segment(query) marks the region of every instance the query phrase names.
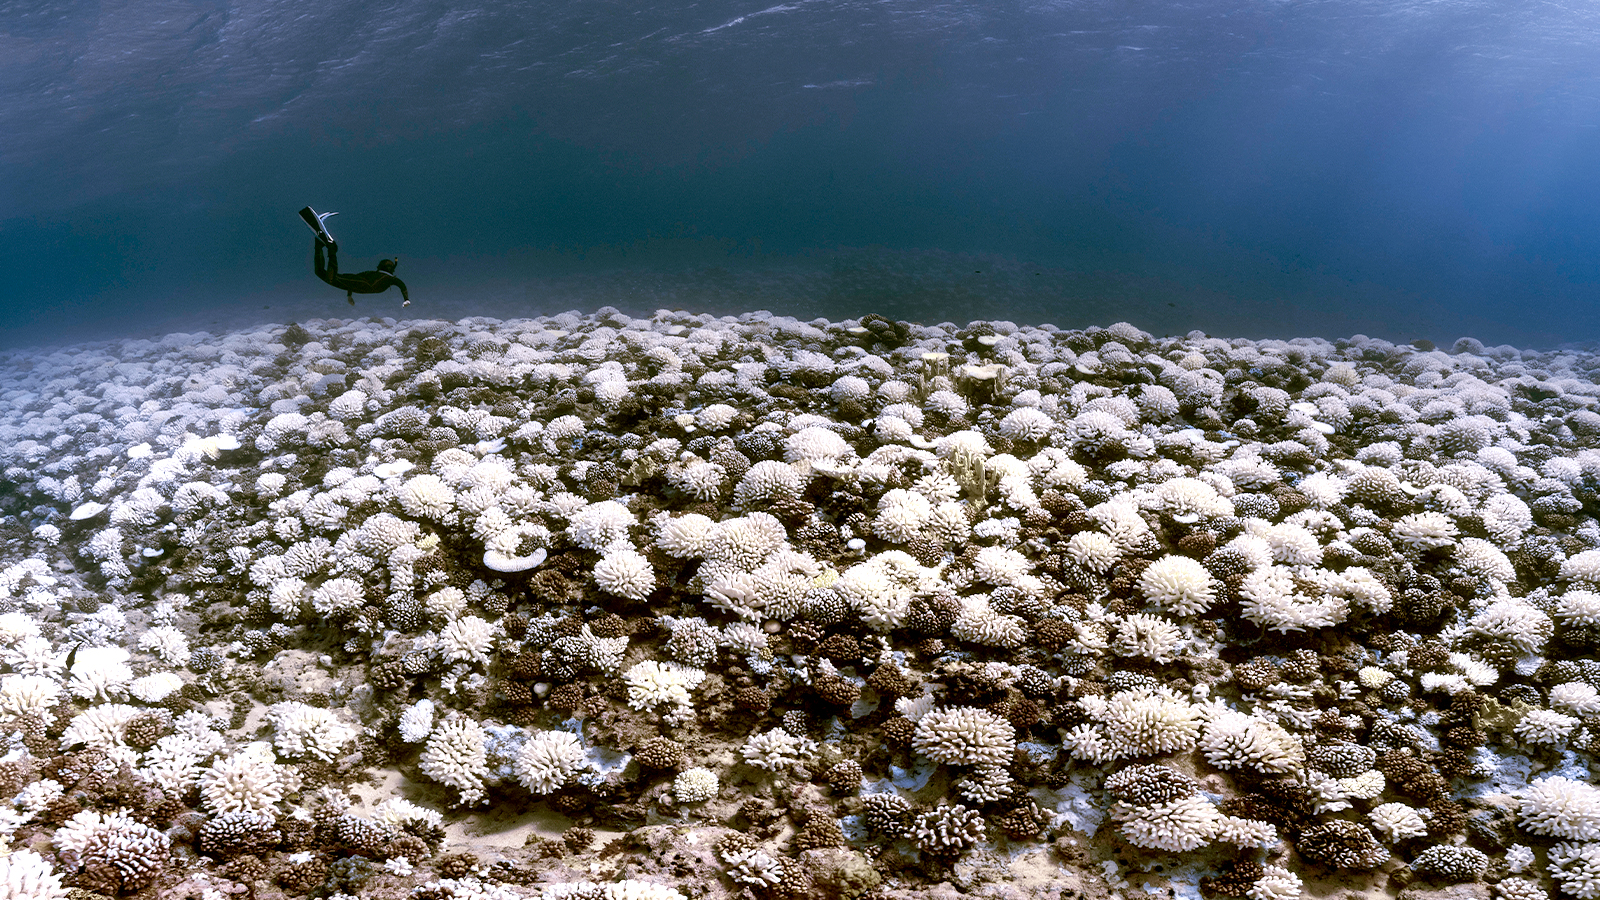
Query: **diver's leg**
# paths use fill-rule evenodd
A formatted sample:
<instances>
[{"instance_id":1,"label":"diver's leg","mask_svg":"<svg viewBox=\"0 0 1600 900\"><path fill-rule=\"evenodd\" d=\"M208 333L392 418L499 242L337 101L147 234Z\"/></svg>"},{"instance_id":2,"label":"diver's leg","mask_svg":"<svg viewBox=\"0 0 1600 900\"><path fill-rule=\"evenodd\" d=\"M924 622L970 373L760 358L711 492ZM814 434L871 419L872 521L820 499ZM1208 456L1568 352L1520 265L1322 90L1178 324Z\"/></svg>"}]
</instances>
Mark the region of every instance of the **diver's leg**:
<instances>
[{"instance_id":1,"label":"diver's leg","mask_svg":"<svg viewBox=\"0 0 1600 900\"><path fill-rule=\"evenodd\" d=\"M324 249L324 244L319 240L314 241L314 274L321 280L328 281L328 272L326 264Z\"/></svg>"}]
</instances>

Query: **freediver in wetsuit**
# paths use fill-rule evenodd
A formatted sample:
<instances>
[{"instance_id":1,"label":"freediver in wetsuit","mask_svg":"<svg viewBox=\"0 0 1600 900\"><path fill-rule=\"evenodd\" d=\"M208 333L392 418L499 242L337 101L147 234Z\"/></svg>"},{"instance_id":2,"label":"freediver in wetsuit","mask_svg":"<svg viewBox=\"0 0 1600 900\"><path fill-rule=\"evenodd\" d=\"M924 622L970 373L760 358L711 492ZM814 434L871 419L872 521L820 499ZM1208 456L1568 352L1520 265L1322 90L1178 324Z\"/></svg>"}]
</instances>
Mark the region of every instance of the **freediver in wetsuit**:
<instances>
[{"instance_id":1,"label":"freediver in wetsuit","mask_svg":"<svg viewBox=\"0 0 1600 900\"><path fill-rule=\"evenodd\" d=\"M325 240L319 235L315 238L314 261L314 272L318 278L337 288L346 290L348 303L355 305L354 293L372 294L381 293L393 286L398 287L404 299L402 306L410 306L409 295L405 283L393 274L398 264L398 258L380 260L375 270L349 274L339 273L337 256L338 242Z\"/></svg>"}]
</instances>

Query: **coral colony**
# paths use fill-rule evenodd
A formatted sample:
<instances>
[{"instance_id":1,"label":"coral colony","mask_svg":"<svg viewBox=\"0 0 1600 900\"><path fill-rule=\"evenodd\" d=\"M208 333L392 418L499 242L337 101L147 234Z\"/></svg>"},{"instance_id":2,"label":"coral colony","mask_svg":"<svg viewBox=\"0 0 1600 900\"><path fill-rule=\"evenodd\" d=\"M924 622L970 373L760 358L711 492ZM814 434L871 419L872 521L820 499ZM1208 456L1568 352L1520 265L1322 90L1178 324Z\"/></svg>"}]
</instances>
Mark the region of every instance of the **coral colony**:
<instances>
[{"instance_id":1,"label":"coral colony","mask_svg":"<svg viewBox=\"0 0 1600 900\"><path fill-rule=\"evenodd\" d=\"M1448 352L1369 339L1266 341L1151 336L1128 324L1074 331L997 322L960 326L662 313L639 320L605 309L516 322L335 321L0 355L0 718L8 739L0 766L0 897L106 896L676 900L696 898L1299 898L1375 892L1506 898L1600 898L1600 788L1591 784L1600 726L1600 356L1456 343Z\"/></svg>"}]
</instances>

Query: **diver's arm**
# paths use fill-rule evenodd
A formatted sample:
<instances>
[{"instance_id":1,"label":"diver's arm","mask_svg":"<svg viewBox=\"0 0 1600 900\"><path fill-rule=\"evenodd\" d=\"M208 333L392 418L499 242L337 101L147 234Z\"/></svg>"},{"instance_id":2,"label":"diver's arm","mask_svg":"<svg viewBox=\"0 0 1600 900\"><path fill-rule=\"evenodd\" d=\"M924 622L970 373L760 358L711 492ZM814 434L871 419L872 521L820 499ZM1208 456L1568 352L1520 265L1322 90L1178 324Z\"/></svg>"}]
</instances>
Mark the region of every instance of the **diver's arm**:
<instances>
[{"instance_id":1,"label":"diver's arm","mask_svg":"<svg viewBox=\"0 0 1600 900\"><path fill-rule=\"evenodd\" d=\"M408 291L404 282L396 276L390 275L389 277L393 284L399 288L402 294L404 302L402 306L409 306L410 302Z\"/></svg>"}]
</instances>

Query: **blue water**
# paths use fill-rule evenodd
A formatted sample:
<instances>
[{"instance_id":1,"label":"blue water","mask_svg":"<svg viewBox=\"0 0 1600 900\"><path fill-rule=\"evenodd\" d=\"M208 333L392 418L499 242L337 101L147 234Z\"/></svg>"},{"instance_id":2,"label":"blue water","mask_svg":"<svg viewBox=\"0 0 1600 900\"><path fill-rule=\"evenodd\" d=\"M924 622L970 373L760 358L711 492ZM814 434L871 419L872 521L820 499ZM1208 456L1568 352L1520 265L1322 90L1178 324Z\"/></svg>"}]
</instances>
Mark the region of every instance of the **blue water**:
<instances>
[{"instance_id":1,"label":"blue water","mask_svg":"<svg viewBox=\"0 0 1600 900\"><path fill-rule=\"evenodd\" d=\"M847 317L870 311L926 321L995 317L1076 327L1125 319L1157 333L1197 329L1230 336L1350 335L1533 345L1600 339L1600 9L1585 3L1196 0L1181 2L948 3L728 0L669 5L567 0L510 13L428 0L293 2L0 0L0 340L12 345L350 314L342 295L311 277L309 233L294 215L302 204L332 211L346 271L398 252L417 316L520 315L610 304L632 311L668 306ZM356 314L400 315L399 297L361 297Z\"/></svg>"}]
</instances>

